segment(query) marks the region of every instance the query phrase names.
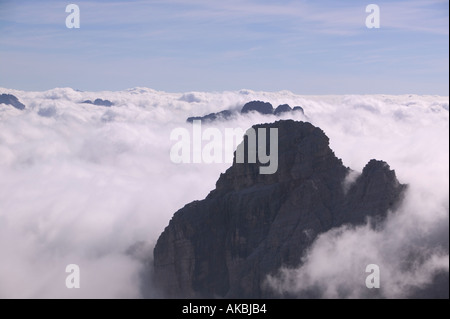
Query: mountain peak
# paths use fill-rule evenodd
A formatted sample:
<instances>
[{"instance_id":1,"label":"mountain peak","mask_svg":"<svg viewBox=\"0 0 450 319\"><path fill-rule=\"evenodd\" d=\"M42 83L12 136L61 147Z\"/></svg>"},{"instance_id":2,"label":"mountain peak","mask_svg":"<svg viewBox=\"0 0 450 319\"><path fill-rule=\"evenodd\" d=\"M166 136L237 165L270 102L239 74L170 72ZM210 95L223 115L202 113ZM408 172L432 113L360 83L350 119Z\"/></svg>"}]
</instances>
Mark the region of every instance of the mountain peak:
<instances>
[{"instance_id":1,"label":"mountain peak","mask_svg":"<svg viewBox=\"0 0 450 319\"><path fill-rule=\"evenodd\" d=\"M239 163L235 158L233 164L217 181L216 188L204 200L193 202L176 212L169 224L159 238L154 250L154 268L156 281L167 297L201 297L254 298L273 297L272 292L264 289L263 283L268 274L275 272L282 266L298 266L307 249L318 235L343 224L357 225L365 222L368 217L381 221L390 209L400 201L404 186L398 182L394 173L385 162L373 160L368 163L362 173L351 186L348 191L344 191L344 183L351 170L344 166L329 147L329 139L322 130L309 123L284 120L273 123L256 125L252 128L259 140L259 129L276 129L278 134L278 170L272 174L259 174L260 163ZM245 140L238 148L249 142Z\"/></svg>"},{"instance_id":2,"label":"mountain peak","mask_svg":"<svg viewBox=\"0 0 450 319\"><path fill-rule=\"evenodd\" d=\"M329 139L322 130L307 122L298 122L291 120L282 120L269 124L259 124L252 127L258 142L260 129L265 130L269 135L270 129L276 129L278 133L277 147L278 151L278 170L273 174L259 174L259 168L262 163L237 163L235 151L233 164L225 173L221 175L216 185L216 190L240 189L257 184L269 184L273 183L306 178L315 172L321 172L330 167L342 165L341 160L335 157L333 152L329 147ZM246 136L243 142L238 148L243 147L246 151L248 148L248 142ZM344 176L348 170L342 167L336 173ZM268 139L266 150L270 150L270 139ZM257 147L256 148L256 158L261 158Z\"/></svg>"},{"instance_id":3,"label":"mountain peak","mask_svg":"<svg viewBox=\"0 0 450 319\"><path fill-rule=\"evenodd\" d=\"M0 97L0 104L3 104L10 105L19 110L23 110L25 109L25 105L19 101L17 97L11 94L1 94Z\"/></svg>"}]
</instances>

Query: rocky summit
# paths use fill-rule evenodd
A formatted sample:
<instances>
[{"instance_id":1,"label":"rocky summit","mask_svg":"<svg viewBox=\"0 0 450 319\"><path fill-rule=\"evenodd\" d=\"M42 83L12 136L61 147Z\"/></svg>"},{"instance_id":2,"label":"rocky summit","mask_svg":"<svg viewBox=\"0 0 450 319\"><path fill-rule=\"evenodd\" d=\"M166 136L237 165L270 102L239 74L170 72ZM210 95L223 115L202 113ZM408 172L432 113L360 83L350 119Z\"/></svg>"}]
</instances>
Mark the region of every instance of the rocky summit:
<instances>
[{"instance_id":1,"label":"rocky summit","mask_svg":"<svg viewBox=\"0 0 450 319\"><path fill-rule=\"evenodd\" d=\"M287 104L280 105L276 108L273 107L271 103L267 102L259 101L250 101L245 104L241 109L240 114L257 113L264 115L274 115L279 116L283 114L300 111L304 115L304 109L300 106L295 106L292 108ZM202 116L193 116L187 118L186 122L191 123L195 120L198 120L206 122L212 122L218 120L226 120L231 119L234 115L240 113L236 110L223 110L223 111L212 113Z\"/></svg>"},{"instance_id":2,"label":"rocky summit","mask_svg":"<svg viewBox=\"0 0 450 319\"><path fill-rule=\"evenodd\" d=\"M253 128L278 128L278 171L273 174L259 174L259 163L235 163L217 180L216 187L204 200L191 202L176 213L160 236L154 249L154 277L157 285L167 298L261 298L274 297L273 293L265 287L264 282L268 274L273 274L282 266L295 267L300 265L302 257L318 235L336 227L346 224L358 225L370 221L375 226L400 202L405 186L399 183L393 170L384 161L370 160L358 177L351 183L348 178L351 169L345 166L329 147L329 139L322 130L309 123L286 120L268 124L257 125Z\"/></svg>"},{"instance_id":3,"label":"rocky summit","mask_svg":"<svg viewBox=\"0 0 450 319\"><path fill-rule=\"evenodd\" d=\"M0 97L0 104L3 104L10 105L19 110L23 110L25 109L25 105L18 100L18 98L11 94L1 94Z\"/></svg>"},{"instance_id":4,"label":"rocky summit","mask_svg":"<svg viewBox=\"0 0 450 319\"><path fill-rule=\"evenodd\" d=\"M110 107L114 105L115 104L108 100L105 100L98 98L93 101L93 102L90 100L86 100L81 103L90 104L91 104L95 105L100 106Z\"/></svg>"},{"instance_id":5,"label":"rocky summit","mask_svg":"<svg viewBox=\"0 0 450 319\"><path fill-rule=\"evenodd\" d=\"M268 102L258 101L253 101L246 103L243 107L241 111L242 115L252 111L257 112L263 114L273 114L274 110L272 104Z\"/></svg>"}]
</instances>

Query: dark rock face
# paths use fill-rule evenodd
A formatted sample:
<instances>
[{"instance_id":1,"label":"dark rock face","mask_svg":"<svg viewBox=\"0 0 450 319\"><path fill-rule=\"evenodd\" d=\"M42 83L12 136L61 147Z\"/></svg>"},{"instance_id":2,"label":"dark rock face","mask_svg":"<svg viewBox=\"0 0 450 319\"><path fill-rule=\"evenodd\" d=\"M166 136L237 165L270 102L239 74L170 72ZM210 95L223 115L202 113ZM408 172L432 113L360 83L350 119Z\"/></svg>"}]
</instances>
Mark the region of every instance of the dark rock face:
<instances>
[{"instance_id":1,"label":"dark rock face","mask_svg":"<svg viewBox=\"0 0 450 319\"><path fill-rule=\"evenodd\" d=\"M114 105L111 101L107 100L99 99L97 99L93 102L90 100L83 101L82 103L93 104L95 105L109 107Z\"/></svg>"},{"instance_id":2,"label":"dark rock face","mask_svg":"<svg viewBox=\"0 0 450 319\"><path fill-rule=\"evenodd\" d=\"M210 298L215 297L238 298L266 298L275 296L262 285L267 275L275 272L282 266L298 266L306 250L318 235L332 228L348 223L356 225L364 222L369 215L375 222L383 219L389 209L398 204L405 186L399 183L394 173L385 162L370 160L359 177L345 192L343 184L350 169L344 166L329 147L329 140L322 130L308 123L287 120L269 124L258 125L253 128L278 128L278 172L270 175L259 174L259 164L235 163L217 180L216 187L204 200L191 202L176 213L158 240L154 250L154 273L157 284L168 298Z\"/></svg>"},{"instance_id":3,"label":"dark rock face","mask_svg":"<svg viewBox=\"0 0 450 319\"><path fill-rule=\"evenodd\" d=\"M245 114L254 111L258 112L262 114L273 114L274 110L273 111L273 106L269 103L268 102L256 101L253 101L246 103L243 107L241 111L242 114Z\"/></svg>"},{"instance_id":4,"label":"dark rock face","mask_svg":"<svg viewBox=\"0 0 450 319\"><path fill-rule=\"evenodd\" d=\"M224 110L224 111L213 113L203 116L194 117L190 117L186 120L188 123L192 123L195 120L199 120L203 122L211 122L219 119L223 119L225 120L229 119L232 115L233 114L232 112L228 110Z\"/></svg>"},{"instance_id":5,"label":"dark rock face","mask_svg":"<svg viewBox=\"0 0 450 319\"><path fill-rule=\"evenodd\" d=\"M280 113L291 112L292 110L292 108L287 104L283 104L281 105L280 105L275 109L274 114L277 115L282 114Z\"/></svg>"},{"instance_id":6,"label":"dark rock face","mask_svg":"<svg viewBox=\"0 0 450 319\"><path fill-rule=\"evenodd\" d=\"M287 104L280 105L274 110L272 105L268 102L256 101L252 101L245 104L241 110L241 114L245 114L254 111L266 115L274 114L275 115L279 115L283 113L298 111L302 112L304 114L303 108L299 106L292 108ZM191 117L187 118L187 122L191 123L195 120L207 121L212 122L218 119L223 119L227 120L236 112L229 110L224 110L224 111L213 113L203 116L199 116Z\"/></svg>"},{"instance_id":7,"label":"dark rock face","mask_svg":"<svg viewBox=\"0 0 450 319\"><path fill-rule=\"evenodd\" d=\"M300 106L296 106L292 109L295 113L295 111L299 111L304 114L304 109Z\"/></svg>"},{"instance_id":8,"label":"dark rock face","mask_svg":"<svg viewBox=\"0 0 450 319\"><path fill-rule=\"evenodd\" d=\"M13 95L9 94L1 94L0 97L0 104L5 104L10 105L17 109L22 110L24 110L25 109L25 105L21 103L18 99L18 98Z\"/></svg>"}]
</instances>

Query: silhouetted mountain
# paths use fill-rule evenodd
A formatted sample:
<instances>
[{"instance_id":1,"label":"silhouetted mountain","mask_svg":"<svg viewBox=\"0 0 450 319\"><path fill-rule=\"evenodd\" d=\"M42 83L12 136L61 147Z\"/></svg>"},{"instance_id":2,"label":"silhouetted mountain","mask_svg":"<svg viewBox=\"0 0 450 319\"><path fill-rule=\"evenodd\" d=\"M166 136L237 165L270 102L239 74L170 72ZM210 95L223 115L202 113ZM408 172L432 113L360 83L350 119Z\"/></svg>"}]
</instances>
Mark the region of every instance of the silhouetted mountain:
<instances>
[{"instance_id":1,"label":"silhouetted mountain","mask_svg":"<svg viewBox=\"0 0 450 319\"><path fill-rule=\"evenodd\" d=\"M260 101L253 101L246 103L243 107L240 114L245 114L249 112L254 111L258 112L262 114L273 114L273 107L271 103Z\"/></svg>"},{"instance_id":2,"label":"silhouetted mountain","mask_svg":"<svg viewBox=\"0 0 450 319\"><path fill-rule=\"evenodd\" d=\"M10 105L17 109L22 110L26 109L25 108L25 105L21 103L18 99L18 98L11 94L1 94L0 97L0 104L5 104Z\"/></svg>"},{"instance_id":3,"label":"silhouetted mountain","mask_svg":"<svg viewBox=\"0 0 450 319\"><path fill-rule=\"evenodd\" d=\"M273 174L259 174L259 163L236 163L236 156L233 164L218 180L215 188L204 200L192 202L175 213L169 224L159 238L154 250L154 271L156 283L167 297L195 298L199 297L254 298L274 297L273 293L262 285L267 275L276 272L281 266L294 267L299 266L302 257L318 235L343 224L357 225L363 223L370 217L372 225L376 225L385 218L388 211L398 205L405 186L399 183L394 172L384 161L370 160L361 174L352 185L347 185L346 177L351 171L335 155L329 146L329 140L322 130L309 123L286 120L254 126L258 137L258 128L278 128L278 171Z\"/></svg>"},{"instance_id":4,"label":"silhouetted mountain","mask_svg":"<svg viewBox=\"0 0 450 319\"><path fill-rule=\"evenodd\" d=\"M288 104L284 104L280 105L274 110L272 105L268 102L256 101L250 101L243 106L240 113L242 114L246 114L253 111L261 114L268 115L274 114L275 115L279 115L285 113L296 111L300 111L304 114L303 108L299 106L296 106L292 109ZM191 123L195 120L208 121L212 122L218 119L222 119L226 120L230 118L236 111L228 110L223 111L202 116L196 116L187 118L187 122Z\"/></svg>"},{"instance_id":5,"label":"silhouetted mountain","mask_svg":"<svg viewBox=\"0 0 450 319\"><path fill-rule=\"evenodd\" d=\"M295 111L299 111L303 113L304 115L304 109L300 106L296 106L291 110Z\"/></svg>"},{"instance_id":6,"label":"silhouetted mountain","mask_svg":"<svg viewBox=\"0 0 450 319\"><path fill-rule=\"evenodd\" d=\"M280 115L281 113L290 112L292 111L292 108L287 104L281 104L283 105L279 105L274 111L275 116L276 115Z\"/></svg>"},{"instance_id":7,"label":"silhouetted mountain","mask_svg":"<svg viewBox=\"0 0 450 319\"><path fill-rule=\"evenodd\" d=\"M100 106L104 106L109 107L114 105L111 101L107 100L99 99L97 99L93 102L90 100L83 101L82 103L92 104Z\"/></svg>"},{"instance_id":8,"label":"silhouetted mountain","mask_svg":"<svg viewBox=\"0 0 450 319\"><path fill-rule=\"evenodd\" d=\"M206 122L210 121L214 121L218 119L229 119L232 115L233 114L232 112L228 110L224 110L224 111L213 113L203 116L193 117L189 117L186 121L190 123L191 123L195 120L200 120Z\"/></svg>"}]
</instances>

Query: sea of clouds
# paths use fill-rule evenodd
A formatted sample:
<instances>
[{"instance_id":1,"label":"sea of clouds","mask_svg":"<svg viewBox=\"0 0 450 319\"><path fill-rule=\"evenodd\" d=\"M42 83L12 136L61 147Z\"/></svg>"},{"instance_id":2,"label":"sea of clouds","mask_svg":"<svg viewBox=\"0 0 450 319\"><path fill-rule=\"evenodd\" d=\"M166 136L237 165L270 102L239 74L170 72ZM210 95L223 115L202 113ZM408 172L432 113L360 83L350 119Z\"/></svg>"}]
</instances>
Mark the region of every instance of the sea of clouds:
<instances>
[{"instance_id":1,"label":"sea of clouds","mask_svg":"<svg viewBox=\"0 0 450 319\"><path fill-rule=\"evenodd\" d=\"M285 91L277 92L256 92L252 91L167 93L144 88L136 88L118 92L81 92L66 87L42 92L28 92L1 88L0 93L14 94L26 107L24 112L0 103L0 298L134 298L159 296L151 284L152 250L157 239L175 212L189 202L202 199L213 189L219 176L231 164L176 164L171 161L170 151L175 142L169 138L173 130L181 127L192 130L185 118L228 109L240 109L247 101L260 100L270 102L275 106L286 103L304 108L305 116L298 112L276 117L256 114L236 115L231 120L210 124L223 131L227 128L249 128L253 124L271 122L283 118L307 121L323 129L330 139L331 147L347 166L359 172L372 157L387 161L401 182L410 185L401 207L390 215L384 227L376 230L366 227L336 229L319 236L298 269L284 269L267 279L267 286L283 294L297 295L314 288L324 298L355 297L378 297L395 298L412 296L418 288L426 289L438 273L448 274L449 264L449 97L406 95L398 96L376 95L304 96ZM378 264L381 272L381 287L375 294L365 287L366 264ZM67 289L65 284L67 264L79 264L81 277L80 289ZM80 103L85 100L107 99L116 104L110 108Z\"/></svg>"}]
</instances>

